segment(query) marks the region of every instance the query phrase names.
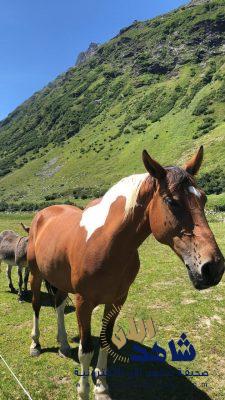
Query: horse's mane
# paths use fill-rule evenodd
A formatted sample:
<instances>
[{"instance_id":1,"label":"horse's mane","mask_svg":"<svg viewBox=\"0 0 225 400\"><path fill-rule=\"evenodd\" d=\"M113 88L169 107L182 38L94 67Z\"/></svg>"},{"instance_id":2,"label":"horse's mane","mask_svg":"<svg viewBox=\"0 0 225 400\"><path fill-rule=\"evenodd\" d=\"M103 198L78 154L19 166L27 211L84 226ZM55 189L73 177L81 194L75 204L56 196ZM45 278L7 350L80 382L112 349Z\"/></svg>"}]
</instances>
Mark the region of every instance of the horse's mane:
<instances>
[{"instance_id":1,"label":"horse's mane","mask_svg":"<svg viewBox=\"0 0 225 400\"><path fill-rule=\"evenodd\" d=\"M126 197L125 214L125 218L130 214L131 214L135 207L141 186L145 179L150 176L149 173L145 173L141 174L137 174L126 177L122 179L109 189L103 197L103 201L114 197L114 195L116 192L118 197L120 195ZM192 183L191 177L184 169L174 166L168 166L164 168L167 170L167 180L169 188L172 191L178 188L181 184L188 183Z\"/></svg>"},{"instance_id":2,"label":"horse's mane","mask_svg":"<svg viewBox=\"0 0 225 400\"><path fill-rule=\"evenodd\" d=\"M126 178L122 179L119 183L127 185L127 192L125 210L125 218L133 211L137 202L137 199L139 194L140 188L142 184L149 175L148 173L146 173L142 174L132 175Z\"/></svg>"}]
</instances>

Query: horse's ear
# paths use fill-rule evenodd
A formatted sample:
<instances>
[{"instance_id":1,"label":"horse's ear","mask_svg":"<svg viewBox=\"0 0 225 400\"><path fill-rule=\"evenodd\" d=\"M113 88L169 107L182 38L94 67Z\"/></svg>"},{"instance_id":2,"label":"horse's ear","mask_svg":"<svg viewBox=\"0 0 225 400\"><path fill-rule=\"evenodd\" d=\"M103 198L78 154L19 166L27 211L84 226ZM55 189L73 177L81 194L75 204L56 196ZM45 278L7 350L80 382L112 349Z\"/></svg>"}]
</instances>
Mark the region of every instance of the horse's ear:
<instances>
[{"instance_id":1,"label":"horse's ear","mask_svg":"<svg viewBox=\"0 0 225 400\"><path fill-rule=\"evenodd\" d=\"M150 157L150 156L146 150L143 150L142 156L143 162L147 171L155 178L159 180L165 178L166 174L166 170L156 161Z\"/></svg>"},{"instance_id":2,"label":"horse's ear","mask_svg":"<svg viewBox=\"0 0 225 400\"><path fill-rule=\"evenodd\" d=\"M193 176L197 174L201 166L203 160L203 156L204 152L203 146L201 146L198 151L197 154L195 154L191 160L185 164L184 168L189 174L193 175Z\"/></svg>"}]
</instances>

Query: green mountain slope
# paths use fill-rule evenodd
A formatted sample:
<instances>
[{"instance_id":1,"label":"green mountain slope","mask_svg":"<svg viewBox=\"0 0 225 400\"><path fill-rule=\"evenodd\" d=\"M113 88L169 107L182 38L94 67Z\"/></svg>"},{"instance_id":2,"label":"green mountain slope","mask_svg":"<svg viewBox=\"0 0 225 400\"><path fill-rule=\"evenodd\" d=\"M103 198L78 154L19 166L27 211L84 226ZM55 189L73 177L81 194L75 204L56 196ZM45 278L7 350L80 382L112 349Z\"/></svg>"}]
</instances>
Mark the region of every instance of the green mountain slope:
<instances>
[{"instance_id":1,"label":"green mountain slope","mask_svg":"<svg viewBox=\"0 0 225 400\"><path fill-rule=\"evenodd\" d=\"M190 7L183 7L168 14L145 22L135 22L131 26L121 30L120 34L109 42L99 47L94 55L81 65L72 68L60 76L41 91L35 94L0 123L0 190L2 210L6 203L42 203L46 201L56 201L97 196L106 190L110 185L121 177L131 173L144 171L141 161L141 150L146 147L153 156L163 163L167 164L184 161L201 144L205 144L206 158L202 171L201 183L206 187L208 193L218 193L225 192L225 102L225 4L223 0L215 0ZM225 203L224 194L212 197L212 204Z\"/></svg>"}]
</instances>

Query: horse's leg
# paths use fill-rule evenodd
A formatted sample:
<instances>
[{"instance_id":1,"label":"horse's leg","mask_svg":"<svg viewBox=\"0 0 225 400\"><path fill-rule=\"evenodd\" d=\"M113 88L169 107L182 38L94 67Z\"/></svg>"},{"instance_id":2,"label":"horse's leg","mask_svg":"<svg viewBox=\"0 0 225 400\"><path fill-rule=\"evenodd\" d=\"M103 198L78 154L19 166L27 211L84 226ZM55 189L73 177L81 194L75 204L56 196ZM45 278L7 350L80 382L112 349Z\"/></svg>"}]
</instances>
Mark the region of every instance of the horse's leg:
<instances>
[{"instance_id":1,"label":"horse's leg","mask_svg":"<svg viewBox=\"0 0 225 400\"><path fill-rule=\"evenodd\" d=\"M71 350L68 342L67 335L65 328L64 313L66 303L67 295L69 294L60 291L58 290L55 296L55 301L57 313L57 319L58 329L57 340L60 344L59 355L62 356L69 356L71 352Z\"/></svg>"},{"instance_id":2,"label":"horse's leg","mask_svg":"<svg viewBox=\"0 0 225 400\"><path fill-rule=\"evenodd\" d=\"M11 293L17 293L17 291L14 287L12 281L11 274L12 270L12 266L8 264L7 267L6 273L8 280L9 286L9 290L10 288Z\"/></svg>"},{"instance_id":3,"label":"horse's leg","mask_svg":"<svg viewBox=\"0 0 225 400\"><path fill-rule=\"evenodd\" d=\"M88 302L80 295L76 295L76 308L78 324L79 327L80 341L78 353L79 361L81 365L81 377L79 383L77 384L78 400L88 400L89 396L90 387L89 382L89 368L93 357L94 351L93 345L91 337L91 317L94 305Z\"/></svg>"},{"instance_id":4,"label":"horse's leg","mask_svg":"<svg viewBox=\"0 0 225 400\"><path fill-rule=\"evenodd\" d=\"M18 266L18 279L19 277L18 282L19 289L18 294L18 301L22 302L22 288L23 282L22 267L20 266Z\"/></svg>"},{"instance_id":5,"label":"horse's leg","mask_svg":"<svg viewBox=\"0 0 225 400\"><path fill-rule=\"evenodd\" d=\"M27 287L28 283L29 275L30 272L29 267L27 267L25 268L24 277L24 292L27 292L28 291Z\"/></svg>"},{"instance_id":6,"label":"horse's leg","mask_svg":"<svg viewBox=\"0 0 225 400\"><path fill-rule=\"evenodd\" d=\"M94 390L95 400L110 400L110 399L106 377L108 353L105 347L107 346L106 342L110 343L112 338L113 330L116 319L119 316L120 308L124 303L127 297L126 294L117 305L107 304L105 306L103 320L103 324L107 323L106 331L102 326L100 337L100 346L97 364L95 370L95 375L97 376L96 380L96 384Z\"/></svg>"},{"instance_id":7,"label":"horse's leg","mask_svg":"<svg viewBox=\"0 0 225 400\"><path fill-rule=\"evenodd\" d=\"M31 276L31 289L33 294L32 299L32 305L34 313L33 320L32 338L32 342L30 348L30 355L33 356L39 356L41 352L41 347L39 341L40 332L39 329L39 314L41 306L40 299L40 291L42 280L42 278L38 272L33 273L32 271Z\"/></svg>"}]
</instances>

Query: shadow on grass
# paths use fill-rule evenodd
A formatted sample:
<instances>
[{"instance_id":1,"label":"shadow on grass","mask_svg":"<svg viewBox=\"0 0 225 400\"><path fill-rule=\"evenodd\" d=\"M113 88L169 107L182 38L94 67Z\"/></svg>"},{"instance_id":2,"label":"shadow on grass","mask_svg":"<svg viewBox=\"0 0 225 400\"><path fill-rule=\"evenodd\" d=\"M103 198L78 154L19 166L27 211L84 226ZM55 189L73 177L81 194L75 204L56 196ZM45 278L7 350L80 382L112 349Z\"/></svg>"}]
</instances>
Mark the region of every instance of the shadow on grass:
<instances>
[{"instance_id":1,"label":"shadow on grass","mask_svg":"<svg viewBox=\"0 0 225 400\"><path fill-rule=\"evenodd\" d=\"M58 353L59 349L58 347L51 347L47 348L42 348L41 350L41 354L48 353Z\"/></svg>"},{"instance_id":2,"label":"shadow on grass","mask_svg":"<svg viewBox=\"0 0 225 400\"><path fill-rule=\"evenodd\" d=\"M46 292L41 292L41 307L51 307L55 308L54 297L54 296ZM23 292L22 295L23 302L31 303L32 301L32 291L30 290L26 291L28 292ZM65 310L65 314L68 314L75 311L75 307L71 304L66 304ZM69 302L70 300L72 304L72 302L70 299Z\"/></svg>"},{"instance_id":3,"label":"shadow on grass","mask_svg":"<svg viewBox=\"0 0 225 400\"><path fill-rule=\"evenodd\" d=\"M113 399L126 400L196 400L210 400L210 397L202 390L197 387L192 380L187 379L184 375L179 374L181 366L178 362L179 367L178 369L165 362L132 362L128 364L117 363L113 363L113 359L109 358L108 365L108 371L109 375L107 379L110 393ZM132 348L136 343L132 341L128 341L127 345L123 348L123 355L129 356L133 353ZM205 385L207 377L198 377L198 385ZM150 352L152 348L138 344L140 346Z\"/></svg>"},{"instance_id":4,"label":"shadow on grass","mask_svg":"<svg viewBox=\"0 0 225 400\"><path fill-rule=\"evenodd\" d=\"M71 338L70 342L78 344L76 348L72 348L71 346L71 354L66 358L69 358L73 360L77 363L79 363L78 354L78 347L80 339L78 335L72 338ZM97 361L99 345L99 338L97 337L92 337L94 348L96 350L94 354L94 356L92 362L93 365L96 365ZM58 353L59 349L59 347L53 347L49 348L42 348L41 353Z\"/></svg>"}]
</instances>

